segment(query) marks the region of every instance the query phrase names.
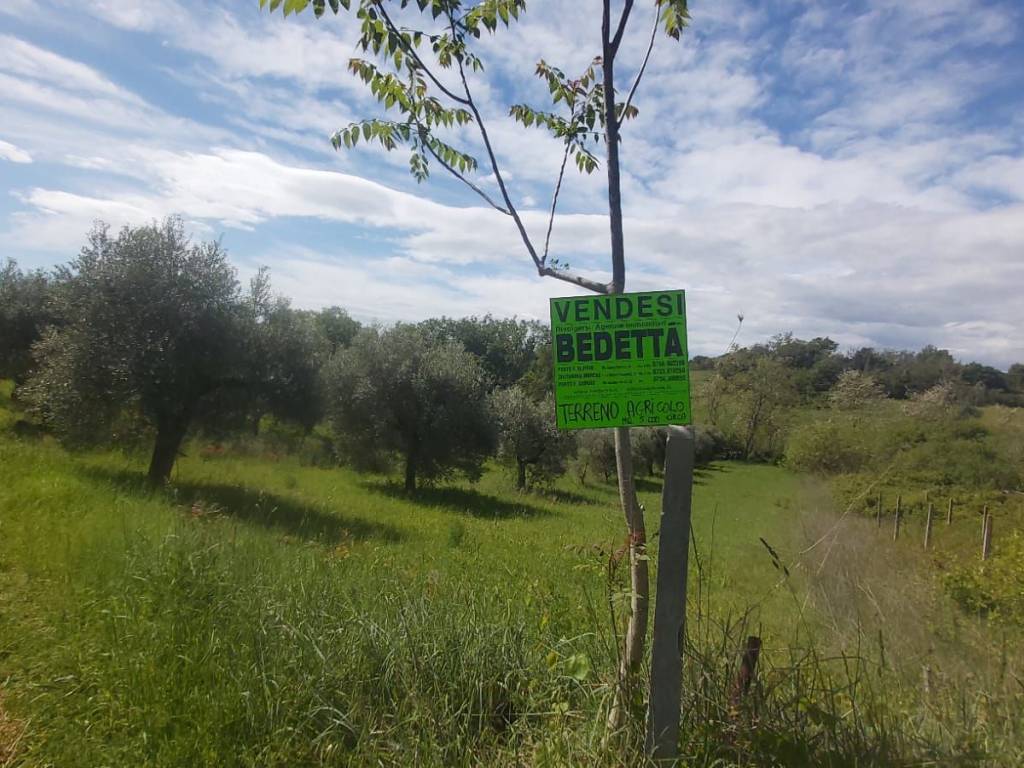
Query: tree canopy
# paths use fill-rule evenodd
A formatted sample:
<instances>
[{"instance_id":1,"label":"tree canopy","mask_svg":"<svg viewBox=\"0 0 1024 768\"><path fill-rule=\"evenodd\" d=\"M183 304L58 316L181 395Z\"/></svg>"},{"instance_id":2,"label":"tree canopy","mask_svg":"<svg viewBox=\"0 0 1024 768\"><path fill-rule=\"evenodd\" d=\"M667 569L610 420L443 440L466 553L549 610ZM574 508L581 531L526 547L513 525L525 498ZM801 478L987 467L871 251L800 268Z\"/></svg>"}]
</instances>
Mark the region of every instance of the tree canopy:
<instances>
[{"instance_id":1,"label":"tree canopy","mask_svg":"<svg viewBox=\"0 0 1024 768\"><path fill-rule=\"evenodd\" d=\"M41 336L45 328L57 321L49 300L50 284L48 276L42 271L23 272L15 261L9 258L0 269L0 378L9 378L20 383L26 378L32 366L31 347Z\"/></svg>"},{"instance_id":2,"label":"tree canopy","mask_svg":"<svg viewBox=\"0 0 1024 768\"><path fill-rule=\"evenodd\" d=\"M517 488L524 490L530 485L546 481L565 472L569 460L576 452L576 433L558 430L554 420L555 402L549 397L539 402L535 401L519 385L505 389L497 390L492 397L494 412L500 431L499 456L509 461L516 467Z\"/></svg>"},{"instance_id":3,"label":"tree canopy","mask_svg":"<svg viewBox=\"0 0 1024 768\"><path fill-rule=\"evenodd\" d=\"M499 387L508 387L520 380L534 362L538 346L547 337L546 328L539 323L511 318L495 318L489 314L482 317L451 318L443 317L424 321L421 326L426 332L443 342L453 341L461 344L467 351L476 356L494 384Z\"/></svg>"},{"instance_id":4,"label":"tree canopy","mask_svg":"<svg viewBox=\"0 0 1024 768\"><path fill-rule=\"evenodd\" d=\"M269 293L265 285L249 296L244 295L223 248L216 242L191 243L180 219L170 218L159 224L123 228L115 236L105 224L95 226L79 256L56 273L53 285L53 307L61 322L48 330L33 350L40 364L25 388L25 396L39 416L60 435L71 440L94 440L127 411L137 413L156 433L148 475L151 484L166 482L188 428L201 416L218 416L202 407L208 399L229 389L243 399L260 390L281 405L302 394L292 391L291 398L275 398L276 380L292 362L302 371L303 346L293 341L275 343L261 329L274 327L267 320ZM277 351L294 352L292 358L274 359Z\"/></svg>"},{"instance_id":5,"label":"tree canopy","mask_svg":"<svg viewBox=\"0 0 1024 768\"><path fill-rule=\"evenodd\" d=\"M325 373L328 418L341 451L356 462L365 463L389 454L400 456L404 464L405 488L414 491L418 480L438 480L459 471L471 479L479 478L485 459L494 453L497 435L487 400L488 379L479 361L458 343L441 341L420 326L401 324L386 330L373 328L362 330L349 347L330 360Z\"/></svg>"}]
</instances>

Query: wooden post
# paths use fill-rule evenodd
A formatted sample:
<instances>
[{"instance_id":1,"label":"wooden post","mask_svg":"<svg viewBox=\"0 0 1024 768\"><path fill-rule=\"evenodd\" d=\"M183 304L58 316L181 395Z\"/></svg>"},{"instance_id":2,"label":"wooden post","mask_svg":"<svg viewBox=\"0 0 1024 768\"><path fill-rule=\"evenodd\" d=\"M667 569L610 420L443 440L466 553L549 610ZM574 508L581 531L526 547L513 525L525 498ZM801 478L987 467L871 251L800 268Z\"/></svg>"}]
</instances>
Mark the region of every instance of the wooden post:
<instances>
[{"instance_id":1,"label":"wooden post","mask_svg":"<svg viewBox=\"0 0 1024 768\"><path fill-rule=\"evenodd\" d=\"M646 753L656 761L673 762L677 756L681 705L682 652L685 633L688 558L690 542L691 511L694 458L694 437L691 429L671 425L667 439L657 573L657 589L653 633Z\"/></svg>"},{"instance_id":2,"label":"wooden post","mask_svg":"<svg viewBox=\"0 0 1024 768\"><path fill-rule=\"evenodd\" d=\"M893 534L893 540L896 541L899 537L901 521L901 495L897 495Z\"/></svg>"},{"instance_id":3,"label":"wooden post","mask_svg":"<svg viewBox=\"0 0 1024 768\"><path fill-rule=\"evenodd\" d=\"M947 525L951 524L952 520L953 508L953 500L951 496L949 499L947 511L946 520Z\"/></svg>"},{"instance_id":4,"label":"wooden post","mask_svg":"<svg viewBox=\"0 0 1024 768\"><path fill-rule=\"evenodd\" d=\"M992 516L989 514L986 505L984 517L982 551L982 561L987 560L991 554L992 532L993 523Z\"/></svg>"},{"instance_id":5,"label":"wooden post","mask_svg":"<svg viewBox=\"0 0 1024 768\"><path fill-rule=\"evenodd\" d=\"M882 522L882 495L880 491L877 498L876 515L876 523L878 528L881 528Z\"/></svg>"},{"instance_id":6,"label":"wooden post","mask_svg":"<svg viewBox=\"0 0 1024 768\"><path fill-rule=\"evenodd\" d=\"M933 517L933 504L929 502L928 505L925 527L924 546L925 551L929 549L932 535Z\"/></svg>"}]
</instances>

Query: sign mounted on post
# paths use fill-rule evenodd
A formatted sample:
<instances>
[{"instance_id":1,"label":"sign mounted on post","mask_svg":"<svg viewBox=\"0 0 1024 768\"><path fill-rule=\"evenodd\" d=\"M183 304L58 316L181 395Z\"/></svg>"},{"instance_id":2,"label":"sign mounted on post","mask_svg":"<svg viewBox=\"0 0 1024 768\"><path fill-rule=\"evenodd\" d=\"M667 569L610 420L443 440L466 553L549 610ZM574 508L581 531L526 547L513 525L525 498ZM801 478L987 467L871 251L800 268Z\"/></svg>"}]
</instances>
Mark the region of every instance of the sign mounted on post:
<instances>
[{"instance_id":1,"label":"sign mounted on post","mask_svg":"<svg viewBox=\"0 0 1024 768\"><path fill-rule=\"evenodd\" d=\"M691 423L691 412L684 290L558 298L550 299L557 426L563 429L574 429L630 426L685 425Z\"/></svg>"}]
</instances>

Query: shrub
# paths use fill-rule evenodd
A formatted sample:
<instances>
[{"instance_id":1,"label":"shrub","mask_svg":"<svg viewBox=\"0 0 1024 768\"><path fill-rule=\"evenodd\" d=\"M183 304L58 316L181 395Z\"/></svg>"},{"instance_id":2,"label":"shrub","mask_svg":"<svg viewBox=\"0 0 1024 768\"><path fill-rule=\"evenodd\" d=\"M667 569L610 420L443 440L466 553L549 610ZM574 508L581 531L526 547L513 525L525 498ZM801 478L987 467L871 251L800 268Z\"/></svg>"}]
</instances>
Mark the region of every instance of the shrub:
<instances>
[{"instance_id":1,"label":"shrub","mask_svg":"<svg viewBox=\"0 0 1024 768\"><path fill-rule=\"evenodd\" d=\"M858 438L854 429L848 424L829 419L797 427L790 435L787 445L785 458L787 465L794 469L825 474L833 474L859 471L866 466L870 458L867 448Z\"/></svg>"}]
</instances>

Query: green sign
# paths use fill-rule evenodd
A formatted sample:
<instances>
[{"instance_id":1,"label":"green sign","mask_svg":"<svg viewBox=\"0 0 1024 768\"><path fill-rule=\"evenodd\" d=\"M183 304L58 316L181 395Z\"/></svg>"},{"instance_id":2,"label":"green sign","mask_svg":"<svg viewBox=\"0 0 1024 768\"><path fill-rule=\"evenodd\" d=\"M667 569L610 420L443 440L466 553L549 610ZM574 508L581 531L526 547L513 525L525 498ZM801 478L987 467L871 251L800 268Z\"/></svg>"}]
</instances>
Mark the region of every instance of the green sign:
<instances>
[{"instance_id":1,"label":"green sign","mask_svg":"<svg viewBox=\"0 0 1024 768\"><path fill-rule=\"evenodd\" d=\"M598 296L555 298L550 300L557 424L562 429L690 424L691 412L684 290Z\"/></svg>"}]
</instances>

